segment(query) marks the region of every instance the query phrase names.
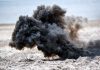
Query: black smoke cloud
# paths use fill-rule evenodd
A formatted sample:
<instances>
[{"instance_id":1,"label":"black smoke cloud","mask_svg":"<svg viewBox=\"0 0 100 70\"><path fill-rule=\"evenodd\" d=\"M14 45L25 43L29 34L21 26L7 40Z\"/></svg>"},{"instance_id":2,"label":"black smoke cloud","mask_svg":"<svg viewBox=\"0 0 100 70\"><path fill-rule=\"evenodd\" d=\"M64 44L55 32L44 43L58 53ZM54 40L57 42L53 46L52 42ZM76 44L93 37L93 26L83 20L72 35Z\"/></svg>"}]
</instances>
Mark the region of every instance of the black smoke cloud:
<instances>
[{"instance_id":1,"label":"black smoke cloud","mask_svg":"<svg viewBox=\"0 0 100 70\"><path fill-rule=\"evenodd\" d=\"M52 57L53 55L57 55L61 58L63 59L70 58L75 58L75 59L79 57L80 56L84 56L84 54L82 53L84 53L83 49L79 48L76 48L73 44L68 41L67 34L64 30L65 29L64 26L65 25L64 18L63 20L66 11L59 7L60 6L55 5L51 7L49 6L45 7L47 6L41 5L43 6L38 6L36 11L35 9L33 16L32 17L24 16L20 16L18 21L17 22L15 26L15 28L12 34L12 41L8 44L12 47L16 47L15 48L20 50L24 48L25 47L29 48L33 48L36 44L38 49L38 50L42 51L44 53L44 57Z\"/></svg>"}]
</instances>

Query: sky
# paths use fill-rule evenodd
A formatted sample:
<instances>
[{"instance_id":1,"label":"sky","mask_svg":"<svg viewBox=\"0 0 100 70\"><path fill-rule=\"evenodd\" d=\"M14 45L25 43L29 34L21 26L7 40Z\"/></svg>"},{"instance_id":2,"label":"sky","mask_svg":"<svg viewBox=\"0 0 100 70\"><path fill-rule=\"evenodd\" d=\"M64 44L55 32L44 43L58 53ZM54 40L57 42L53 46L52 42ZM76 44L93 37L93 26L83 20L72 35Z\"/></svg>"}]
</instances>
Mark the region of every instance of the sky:
<instances>
[{"instance_id":1,"label":"sky","mask_svg":"<svg viewBox=\"0 0 100 70\"><path fill-rule=\"evenodd\" d=\"M100 19L100 0L0 0L0 23L16 23L16 22L18 19L20 15L27 16L25 15L31 16L33 15L33 11L35 10L37 6L42 5L46 5L46 6L50 5L51 6L55 4L60 6L65 9L66 9L67 13L66 12L66 16L69 15L79 16L86 17L91 20L93 20Z\"/></svg>"}]
</instances>

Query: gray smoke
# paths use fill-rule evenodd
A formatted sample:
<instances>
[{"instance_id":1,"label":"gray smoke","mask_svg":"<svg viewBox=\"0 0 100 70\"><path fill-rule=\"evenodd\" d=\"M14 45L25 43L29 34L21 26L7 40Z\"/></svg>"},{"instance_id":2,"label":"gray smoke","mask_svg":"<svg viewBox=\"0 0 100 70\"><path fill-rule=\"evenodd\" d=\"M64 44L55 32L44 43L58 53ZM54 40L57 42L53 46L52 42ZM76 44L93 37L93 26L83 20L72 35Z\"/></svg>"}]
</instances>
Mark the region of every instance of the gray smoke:
<instances>
[{"instance_id":1,"label":"gray smoke","mask_svg":"<svg viewBox=\"0 0 100 70\"><path fill-rule=\"evenodd\" d=\"M36 44L38 49L38 50L42 51L44 53L44 57L52 57L53 55L57 55L62 59L71 58L75 58L75 59L79 57L80 56L84 56L84 54L82 53L84 53L83 49L79 48L76 48L73 44L68 41L67 34L64 30L66 28L64 28L65 23L63 19L64 18L65 10L64 10L58 6L56 5L55 5L51 7L45 7L43 4L42 6L38 6L37 10L34 12L33 17L24 16L20 16L18 21L17 22L15 26L15 28L12 34L12 40L9 44L10 46L15 47L15 48L20 50L24 48L25 47L29 48L33 48Z\"/></svg>"}]
</instances>

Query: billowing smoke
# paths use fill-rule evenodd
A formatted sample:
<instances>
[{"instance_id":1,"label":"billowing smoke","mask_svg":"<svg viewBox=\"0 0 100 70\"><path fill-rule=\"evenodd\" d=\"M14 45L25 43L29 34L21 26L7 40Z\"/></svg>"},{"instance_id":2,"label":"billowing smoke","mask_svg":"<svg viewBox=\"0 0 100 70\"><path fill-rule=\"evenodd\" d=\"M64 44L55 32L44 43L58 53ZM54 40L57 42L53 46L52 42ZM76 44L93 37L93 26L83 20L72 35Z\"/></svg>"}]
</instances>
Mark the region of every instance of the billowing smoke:
<instances>
[{"instance_id":1,"label":"billowing smoke","mask_svg":"<svg viewBox=\"0 0 100 70\"><path fill-rule=\"evenodd\" d=\"M36 44L38 49L38 50L42 51L44 53L44 57L51 57L55 55L57 55L61 58L63 59L70 58L75 58L75 59L79 57L80 56L84 56L84 52L83 49L79 48L76 48L73 44L68 41L67 33L64 31L65 27L64 14L65 16L65 10L64 10L58 6L56 5L55 5L51 7L50 6L46 7L43 4L42 6L38 6L36 11L34 13L32 17L24 16L20 16L18 21L17 22L15 26L15 28L12 35L12 40L9 44L10 46L15 47L15 48L20 50L24 48L24 47L33 48Z\"/></svg>"}]
</instances>

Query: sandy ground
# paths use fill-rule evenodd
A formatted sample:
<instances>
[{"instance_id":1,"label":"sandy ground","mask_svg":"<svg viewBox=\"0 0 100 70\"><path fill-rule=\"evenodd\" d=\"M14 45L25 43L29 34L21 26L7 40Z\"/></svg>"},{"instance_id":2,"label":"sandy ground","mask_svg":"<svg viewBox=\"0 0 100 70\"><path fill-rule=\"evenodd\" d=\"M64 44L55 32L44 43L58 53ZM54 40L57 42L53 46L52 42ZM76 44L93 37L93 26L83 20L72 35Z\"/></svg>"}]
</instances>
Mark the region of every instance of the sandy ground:
<instances>
[{"instance_id":1,"label":"sandy ground","mask_svg":"<svg viewBox=\"0 0 100 70\"><path fill-rule=\"evenodd\" d=\"M100 48L98 49L98 55L96 55L93 57L85 56L87 57L79 57L79 58L75 60L76 59L67 59L62 61L60 60L54 60L48 61L50 60L43 60L46 58L44 58L42 53L41 52L36 49L38 48L30 49L26 49L25 47L25 50L19 51L13 48L10 48L8 45L9 42L11 38L11 34L13 30L14 26L15 25L0 25L0 70L100 70L100 52L99 50ZM100 39L100 35L97 33L100 33L100 29L98 25L97 26L91 25L90 24L85 26L89 26L84 28L83 28L78 32L79 36L79 40L83 42L92 40L96 39ZM96 51L97 51L97 50L93 49Z\"/></svg>"}]
</instances>

